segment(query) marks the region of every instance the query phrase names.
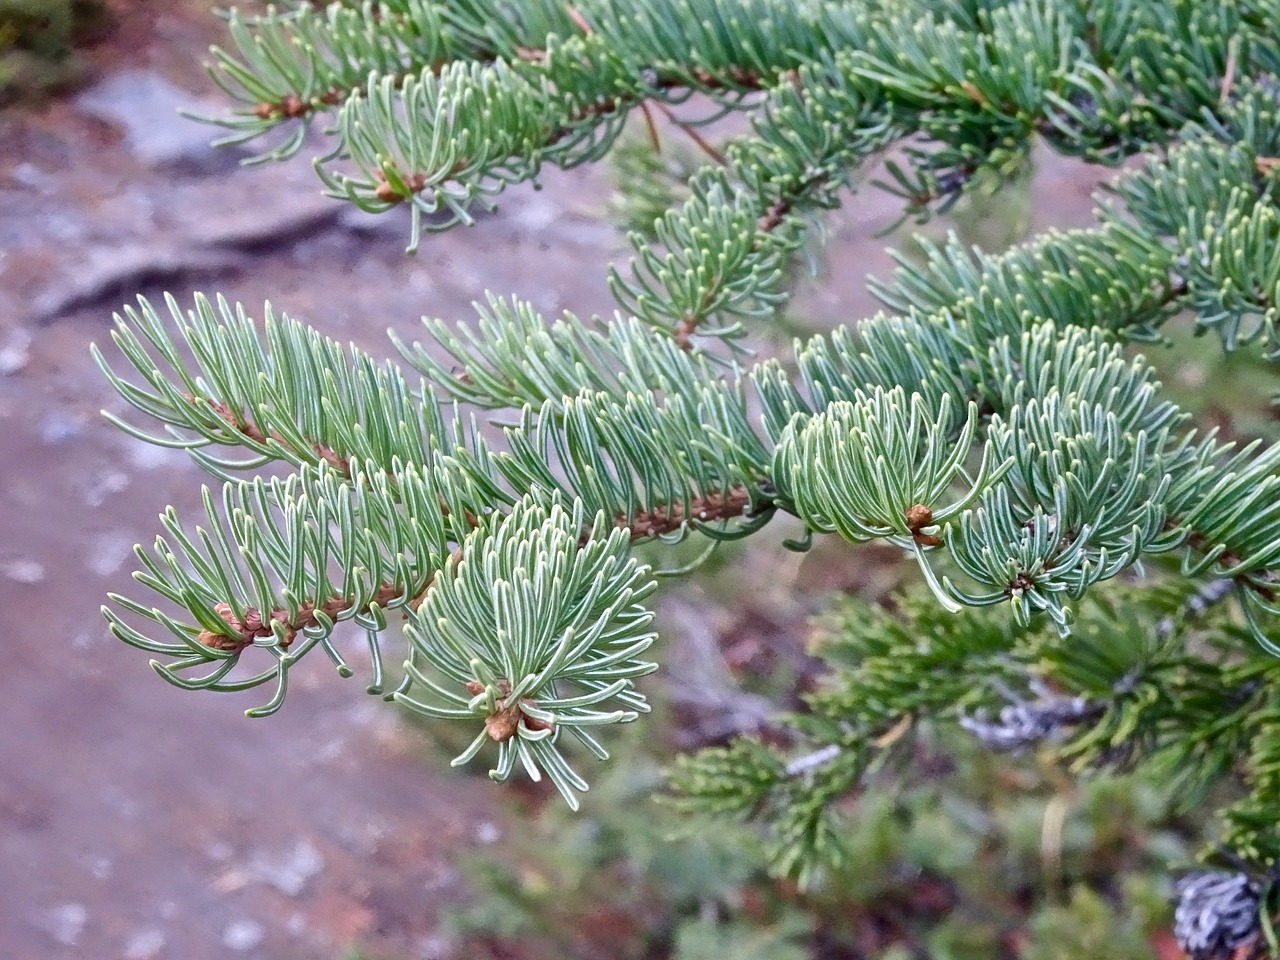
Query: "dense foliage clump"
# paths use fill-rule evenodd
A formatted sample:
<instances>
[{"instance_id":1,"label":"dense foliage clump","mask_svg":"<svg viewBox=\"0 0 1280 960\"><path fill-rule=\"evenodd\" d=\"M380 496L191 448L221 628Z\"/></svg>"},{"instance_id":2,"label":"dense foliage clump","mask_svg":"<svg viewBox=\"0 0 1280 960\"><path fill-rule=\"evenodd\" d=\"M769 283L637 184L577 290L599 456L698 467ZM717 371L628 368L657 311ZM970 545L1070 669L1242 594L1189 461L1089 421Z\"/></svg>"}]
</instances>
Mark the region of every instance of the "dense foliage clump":
<instances>
[{"instance_id":1,"label":"dense foliage clump","mask_svg":"<svg viewBox=\"0 0 1280 960\"><path fill-rule=\"evenodd\" d=\"M203 690L275 686L264 714L282 704L292 664L315 649L349 672L337 638L348 620L368 638L374 692L469 729L458 763L492 755L494 778L547 776L572 805L588 785L572 755L607 757L607 728L643 715L652 631L653 553L634 545L766 537L790 516L802 551L819 535L892 545L917 565L919 590L889 604L830 618L826 677L775 735L712 747L677 764L672 784L688 809L761 823L772 869L816 887L851 863L849 799L871 790L894 760L916 757L919 738L962 730L993 751L1047 751L1072 772L1143 771L1185 804L1219 810L1222 861L1181 883L1173 933L1193 957L1224 957L1270 943L1280 758L1275 677L1280 668L1280 446L1201 429L1157 376L1158 346L1182 314L1218 349L1280 355L1280 51L1275 0L862 0L847 2L772 0L364 0L230 14L231 50L216 50L212 76L236 101L224 142L261 144L258 162L295 155L315 127L330 141L314 165L328 193L372 213L408 207L413 250L428 233L474 222L511 185L606 156L632 113L670 115L709 155L666 211L631 233L635 256L608 278L620 309L613 318L544 318L527 302L490 294L474 325L427 319L422 342L395 341L404 363L384 363L270 311L262 325L223 300L126 309L101 368L147 423L116 422L144 440L185 447L217 479L199 528L169 511L154 550L139 549L139 579L164 605L113 597L110 627L174 684ZM872 162L909 217L923 220L981 185L1017 176L1035 142L1095 164L1141 155L1101 202L1094 228L1047 234L999 253L929 244L875 291L890 311L796 343L789 357L756 361L748 341L785 303L797 253ZM403 617L409 642L404 674L384 677L384 636ZM717 148L695 125L737 111L746 131Z\"/></svg>"},{"instance_id":2,"label":"dense foliage clump","mask_svg":"<svg viewBox=\"0 0 1280 960\"><path fill-rule=\"evenodd\" d=\"M79 78L82 68L74 52L75 46L100 34L110 21L104 0L0 0L0 102L61 87Z\"/></svg>"}]
</instances>

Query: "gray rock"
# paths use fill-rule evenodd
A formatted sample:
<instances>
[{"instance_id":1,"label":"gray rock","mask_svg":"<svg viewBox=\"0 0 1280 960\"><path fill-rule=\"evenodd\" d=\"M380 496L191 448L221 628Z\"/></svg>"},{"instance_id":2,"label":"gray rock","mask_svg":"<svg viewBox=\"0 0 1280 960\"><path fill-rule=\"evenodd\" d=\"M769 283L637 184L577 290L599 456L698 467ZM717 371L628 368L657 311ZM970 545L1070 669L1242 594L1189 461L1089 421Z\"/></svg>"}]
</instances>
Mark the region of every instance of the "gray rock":
<instances>
[{"instance_id":1,"label":"gray rock","mask_svg":"<svg viewBox=\"0 0 1280 960\"><path fill-rule=\"evenodd\" d=\"M48 912L45 927L58 943L68 946L75 946L88 919L88 912L84 905L79 903L67 903L54 908Z\"/></svg>"},{"instance_id":2,"label":"gray rock","mask_svg":"<svg viewBox=\"0 0 1280 960\"><path fill-rule=\"evenodd\" d=\"M31 335L27 330L19 328L11 331L0 346L0 376L9 376L22 370L30 360L29 348L31 343Z\"/></svg>"},{"instance_id":3,"label":"gray rock","mask_svg":"<svg viewBox=\"0 0 1280 960\"><path fill-rule=\"evenodd\" d=\"M265 934L262 925L253 920L247 919L230 922L223 931L222 940L223 945L231 950L242 952L254 949L263 941Z\"/></svg>"},{"instance_id":4,"label":"gray rock","mask_svg":"<svg viewBox=\"0 0 1280 960\"><path fill-rule=\"evenodd\" d=\"M16 183L47 197L57 192L53 179L33 163L29 162L18 163L10 172L9 177Z\"/></svg>"},{"instance_id":5,"label":"gray rock","mask_svg":"<svg viewBox=\"0 0 1280 960\"><path fill-rule=\"evenodd\" d=\"M14 559L7 560L0 564L0 572L8 579L21 584L37 584L44 580L45 574L45 569L43 565L31 559L19 557Z\"/></svg>"},{"instance_id":6,"label":"gray rock","mask_svg":"<svg viewBox=\"0 0 1280 960\"><path fill-rule=\"evenodd\" d=\"M344 229L359 234L371 234L388 238L397 243L405 243L410 233L410 214L408 208L403 205L382 213L375 214L367 212L350 203L330 198L330 202L339 209L339 223Z\"/></svg>"},{"instance_id":7,"label":"gray rock","mask_svg":"<svg viewBox=\"0 0 1280 960\"><path fill-rule=\"evenodd\" d=\"M301 894L310 879L319 873L324 867L324 859L320 852L305 839L299 839L288 852L280 856L263 854L254 859L249 871L256 879L269 884L287 896L295 897Z\"/></svg>"},{"instance_id":8,"label":"gray rock","mask_svg":"<svg viewBox=\"0 0 1280 960\"><path fill-rule=\"evenodd\" d=\"M264 247L284 247L323 231L338 221L343 205L338 201L323 196L316 191L295 190L283 192L269 204L255 204L228 210L225 214L199 218L191 223L189 234L192 241L211 247L250 249Z\"/></svg>"},{"instance_id":9,"label":"gray rock","mask_svg":"<svg viewBox=\"0 0 1280 960\"><path fill-rule=\"evenodd\" d=\"M125 944L125 960L152 960L159 955L165 944L165 937L163 931L155 927L150 927L139 931L131 936Z\"/></svg>"},{"instance_id":10,"label":"gray rock","mask_svg":"<svg viewBox=\"0 0 1280 960\"><path fill-rule=\"evenodd\" d=\"M162 246L154 243L133 243L111 247L98 247L80 264L75 274L37 297L34 304L36 318L46 322L68 312L96 305L108 300L124 300L149 284L170 280L190 274L220 274L237 269L243 264L242 257L230 252Z\"/></svg>"},{"instance_id":11,"label":"gray rock","mask_svg":"<svg viewBox=\"0 0 1280 960\"><path fill-rule=\"evenodd\" d=\"M180 111L209 115L218 112L218 108L203 104L159 74L149 70L130 70L110 75L79 96L75 102L81 111L116 126L123 132L129 149L134 156L147 165L155 167L189 164L201 170L223 169L227 166L230 155L224 151L215 151L209 144L217 135L216 128L181 115Z\"/></svg>"},{"instance_id":12,"label":"gray rock","mask_svg":"<svg viewBox=\"0 0 1280 960\"><path fill-rule=\"evenodd\" d=\"M77 420L55 409L43 417L40 424L39 431L42 442L49 445L58 445L63 444L77 437L83 430L83 425Z\"/></svg>"}]
</instances>

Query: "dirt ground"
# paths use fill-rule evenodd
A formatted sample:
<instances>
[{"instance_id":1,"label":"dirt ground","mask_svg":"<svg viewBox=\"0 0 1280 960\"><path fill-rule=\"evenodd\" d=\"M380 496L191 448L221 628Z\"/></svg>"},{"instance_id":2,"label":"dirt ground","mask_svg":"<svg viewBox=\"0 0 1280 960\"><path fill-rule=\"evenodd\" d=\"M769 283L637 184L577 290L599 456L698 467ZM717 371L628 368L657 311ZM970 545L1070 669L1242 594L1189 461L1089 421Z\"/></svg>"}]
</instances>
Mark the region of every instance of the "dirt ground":
<instances>
[{"instance_id":1,"label":"dirt ground","mask_svg":"<svg viewBox=\"0 0 1280 960\"><path fill-rule=\"evenodd\" d=\"M8 960L337 957L352 943L407 959L445 955L438 919L462 895L450 859L465 845L500 844L506 825L499 788L423 764L420 734L318 661L301 671L280 716L252 722L242 714L262 693L218 696L177 691L152 674L142 654L110 639L98 610L108 590L128 591L132 544L151 541L164 506L195 515L203 476L179 454L141 445L106 425L98 409L123 410L88 357L90 342L107 343L111 313L136 293L172 292L186 304L195 290L220 291L258 311L264 299L332 335L386 356L388 326L410 336L421 313L465 320L485 290L521 294L547 312L611 312L605 268L626 246L601 216L609 185L602 169L547 175L544 190L513 189L496 217L427 241L416 258L403 255L407 226L396 217L365 218L319 196L319 184L305 161L249 171L205 147L209 131L175 116L174 106L218 107L198 64L219 24L199 3L120 4L125 20L114 36L89 54L97 77L89 87L57 102L0 114L0 605L5 625L0 656L0 952ZM833 223L829 274L802 292L795 312L822 328L874 311L862 279L889 267L875 232L893 219L896 200L873 192L857 197ZM1043 166L1035 191L1035 223L1086 223L1096 174L1055 160ZM840 587L840 575L819 571L812 582Z\"/></svg>"}]
</instances>

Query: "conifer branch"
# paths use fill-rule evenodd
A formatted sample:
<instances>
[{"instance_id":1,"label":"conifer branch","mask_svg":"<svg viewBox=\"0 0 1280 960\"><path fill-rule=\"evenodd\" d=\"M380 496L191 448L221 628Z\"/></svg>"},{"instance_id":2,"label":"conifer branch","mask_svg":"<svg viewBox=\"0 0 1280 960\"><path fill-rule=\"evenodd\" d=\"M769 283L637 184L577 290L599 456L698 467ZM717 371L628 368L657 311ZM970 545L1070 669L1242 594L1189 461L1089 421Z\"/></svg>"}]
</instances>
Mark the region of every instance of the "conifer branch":
<instances>
[{"instance_id":1,"label":"conifer branch","mask_svg":"<svg viewBox=\"0 0 1280 960\"><path fill-rule=\"evenodd\" d=\"M261 330L242 308L196 295L194 310L185 313L172 297L166 297L168 323L145 299L117 314L113 340L141 385L123 378L95 345L92 356L111 384L135 410L164 429L158 434L132 425L113 414L104 414L118 427L146 442L188 450L195 462L215 476L227 480L276 459L298 466L326 461L346 472L352 460L370 460L389 467L393 461L420 464L429 463L430 451L448 446L439 409L418 403L398 370L354 349L347 349L287 317L277 317L268 304ZM207 453L210 446L242 447L250 458L230 461ZM190 368L183 351L189 350L196 363Z\"/></svg>"},{"instance_id":2,"label":"conifer branch","mask_svg":"<svg viewBox=\"0 0 1280 960\"><path fill-rule=\"evenodd\" d=\"M111 418L135 436L187 450L224 485L204 496L207 527L191 528L170 511L136 578L165 609L116 596L106 618L119 639L157 655L160 674L188 689L238 690L275 681L265 713L280 707L290 666L317 647L348 671L332 633L348 620L367 632L375 693L384 689L381 644L390 610L404 614L410 650L404 680L389 696L430 717L473 723L475 738L455 762L496 750L492 776L548 776L572 806L586 784L559 748L571 737L597 758L608 755L588 727L633 721L648 705L634 682L650 672L652 574L631 552L635 542L751 536L785 511L814 533L894 543L919 563L924 590L887 608L846 607L832 616L823 648L832 670L792 723L796 756L748 739L681 761L673 778L688 807L767 820L773 868L811 881L843 856L839 806L930 724L974 725L994 744L1035 745L1079 769L1157 764L1192 803L1225 777L1241 780L1240 800L1223 811L1227 842L1244 863L1236 879L1187 885L1183 927L1226 917L1217 942L1253 935L1243 916L1261 871L1280 856L1273 823L1280 787L1275 681L1280 675L1280 445L1234 445L1196 430L1128 341L1159 342L1163 324L1183 310L1228 350L1254 345L1280 356L1280 219L1275 174L1280 138L1274 2L1012 0L1009 4L829 3L774 0L391 1L293 6L257 20L231 19L237 49L215 70L244 108L227 123L244 140L336 110L331 152L317 163L328 190L372 211L411 206L416 232L469 221L509 185L606 155L632 108L678 106L694 95L750 114L748 134L722 146L690 182L686 201L631 238L635 258L609 275L621 312L614 320L545 319L524 302L490 296L474 326L427 320L420 343L395 342L421 381L269 312L262 326L220 300L163 319L144 302L116 319L123 374L94 351L106 377L150 428ZM786 300L786 266L815 216L840 204L858 168L898 144L904 160L884 167L909 216L940 210L975 182L1011 175L1038 136L1058 151L1113 165L1141 150L1145 161L1117 179L1093 229L1052 233L999 254L928 245L874 291L893 312L795 345L793 358L755 363L702 348L719 338L735 343ZM1136 578L1165 554L1182 560L1168 585ZM500 433L481 431L462 406L500 412ZM261 674L235 672L250 647L270 659ZM251 475L270 460L297 470L290 478ZM213 448L239 448L244 460L214 458Z\"/></svg>"},{"instance_id":3,"label":"conifer branch","mask_svg":"<svg viewBox=\"0 0 1280 960\"><path fill-rule=\"evenodd\" d=\"M229 637L221 632L204 629L196 637L196 642L215 650L238 653L258 640L272 637L274 632L273 621L283 625L283 634L278 645L286 650L300 632L321 626L324 620L333 621L341 613L353 606L352 598L333 596L319 603L303 602L292 617L286 609L277 607L267 616L251 606L244 609L241 620L228 603L215 604L214 609L238 637ZM394 584L385 583L379 585L366 607L360 608L359 613L367 615L375 606L384 607L400 595Z\"/></svg>"},{"instance_id":4,"label":"conifer branch","mask_svg":"<svg viewBox=\"0 0 1280 960\"><path fill-rule=\"evenodd\" d=\"M206 404L248 443L257 446L264 446L267 441L267 435L253 421L242 414L234 411L227 405L219 401L210 401L204 398L189 396L186 398L194 405ZM320 443L312 441L306 444L310 451L323 461L328 463L345 475L350 476L350 460L332 449ZM288 442L279 431L271 431L270 438L284 448L288 448ZM295 455L300 451L291 450Z\"/></svg>"}]
</instances>

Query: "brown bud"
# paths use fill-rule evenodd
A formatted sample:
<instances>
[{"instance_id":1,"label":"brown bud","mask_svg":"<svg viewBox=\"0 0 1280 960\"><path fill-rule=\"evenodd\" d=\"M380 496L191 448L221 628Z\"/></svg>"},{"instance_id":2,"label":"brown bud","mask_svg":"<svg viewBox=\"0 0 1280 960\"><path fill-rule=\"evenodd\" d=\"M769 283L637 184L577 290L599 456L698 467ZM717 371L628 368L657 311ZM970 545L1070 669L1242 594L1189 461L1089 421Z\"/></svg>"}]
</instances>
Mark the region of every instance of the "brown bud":
<instances>
[{"instance_id":1,"label":"brown bud","mask_svg":"<svg viewBox=\"0 0 1280 960\"><path fill-rule=\"evenodd\" d=\"M260 119L265 121L273 118L277 113L277 107L273 104L264 102L257 105L254 111L255 115Z\"/></svg>"},{"instance_id":2,"label":"brown bud","mask_svg":"<svg viewBox=\"0 0 1280 960\"><path fill-rule=\"evenodd\" d=\"M1035 581L1031 576L1024 572L1020 572L1009 584L1007 590L1009 594L1025 592L1035 587Z\"/></svg>"},{"instance_id":3,"label":"brown bud","mask_svg":"<svg viewBox=\"0 0 1280 960\"><path fill-rule=\"evenodd\" d=\"M530 731L547 730L554 730L554 724L547 721L542 720L520 713L524 724ZM531 699L527 698L521 702L536 707L536 703Z\"/></svg>"},{"instance_id":4,"label":"brown bud","mask_svg":"<svg viewBox=\"0 0 1280 960\"><path fill-rule=\"evenodd\" d=\"M492 714L486 718L485 723L486 732L495 742L504 742L515 736L519 723L520 715L518 709L512 709L508 708Z\"/></svg>"},{"instance_id":5,"label":"brown bud","mask_svg":"<svg viewBox=\"0 0 1280 960\"><path fill-rule=\"evenodd\" d=\"M690 351L693 345L691 339L697 325L697 318L687 315L675 326L673 337L682 350Z\"/></svg>"},{"instance_id":6,"label":"brown bud","mask_svg":"<svg viewBox=\"0 0 1280 960\"><path fill-rule=\"evenodd\" d=\"M246 645L241 638L232 638L213 631L203 630L196 636L196 641L202 645L213 650L238 652Z\"/></svg>"},{"instance_id":7,"label":"brown bud","mask_svg":"<svg viewBox=\"0 0 1280 960\"><path fill-rule=\"evenodd\" d=\"M929 526L933 521L933 516L930 508L922 504L916 504L907 509L905 517L915 543L923 546L934 547L941 545L942 540L935 536L921 532L923 527Z\"/></svg>"},{"instance_id":8,"label":"brown bud","mask_svg":"<svg viewBox=\"0 0 1280 960\"><path fill-rule=\"evenodd\" d=\"M905 518L909 527L913 532L931 524L933 520L932 512L930 508L922 504L917 504L908 508L905 514Z\"/></svg>"},{"instance_id":9,"label":"brown bud","mask_svg":"<svg viewBox=\"0 0 1280 960\"><path fill-rule=\"evenodd\" d=\"M401 202L404 198L397 192L393 186L384 180L380 182L374 192L376 198L384 202L393 204Z\"/></svg>"},{"instance_id":10,"label":"brown bud","mask_svg":"<svg viewBox=\"0 0 1280 960\"><path fill-rule=\"evenodd\" d=\"M486 686L478 681L473 680L467 682L466 687L467 691L473 696L477 696L484 692Z\"/></svg>"},{"instance_id":11,"label":"brown bud","mask_svg":"<svg viewBox=\"0 0 1280 960\"><path fill-rule=\"evenodd\" d=\"M296 118L305 115L309 110L309 105L295 94L289 94L280 103L279 108L284 116L290 118Z\"/></svg>"}]
</instances>

